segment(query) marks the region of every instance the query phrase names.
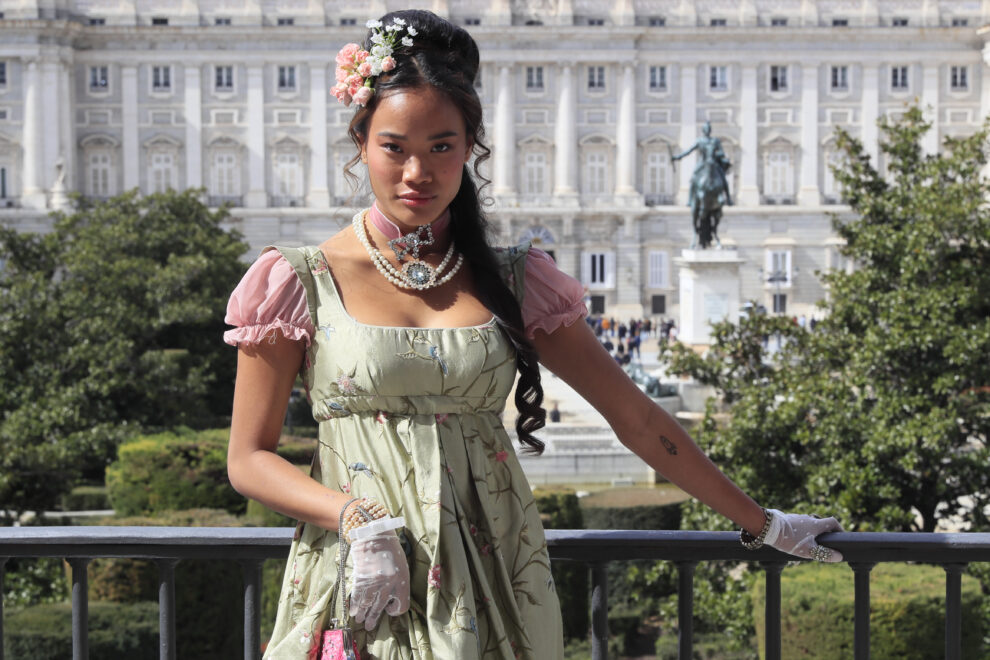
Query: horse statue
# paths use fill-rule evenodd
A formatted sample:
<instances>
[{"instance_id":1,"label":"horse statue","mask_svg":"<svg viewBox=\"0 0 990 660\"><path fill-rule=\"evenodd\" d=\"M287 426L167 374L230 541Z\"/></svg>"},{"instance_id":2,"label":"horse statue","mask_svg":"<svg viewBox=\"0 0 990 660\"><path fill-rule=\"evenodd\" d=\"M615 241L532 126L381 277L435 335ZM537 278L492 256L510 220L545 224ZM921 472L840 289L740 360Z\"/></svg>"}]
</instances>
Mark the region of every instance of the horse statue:
<instances>
[{"instance_id":1,"label":"horse statue","mask_svg":"<svg viewBox=\"0 0 990 660\"><path fill-rule=\"evenodd\" d=\"M711 129L710 123L706 121L703 128L703 135L689 149L675 156L671 151L671 159L674 163L698 149L700 157L691 178L688 203L692 211L694 238L690 249L695 249L699 244L703 250L712 246L721 247L717 231L722 214L722 207L732 203L726 178L726 174L731 165L723 150L719 139L710 137Z\"/></svg>"}]
</instances>

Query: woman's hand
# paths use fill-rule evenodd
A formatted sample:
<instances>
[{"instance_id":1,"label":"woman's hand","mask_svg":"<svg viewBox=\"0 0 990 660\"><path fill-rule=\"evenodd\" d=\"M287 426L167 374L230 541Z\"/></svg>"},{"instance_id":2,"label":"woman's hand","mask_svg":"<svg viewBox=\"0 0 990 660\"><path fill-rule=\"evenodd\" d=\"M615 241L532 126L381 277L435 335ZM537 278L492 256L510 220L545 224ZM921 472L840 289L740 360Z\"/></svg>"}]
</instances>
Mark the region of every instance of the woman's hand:
<instances>
[{"instance_id":1,"label":"woman's hand","mask_svg":"<svg viewBox=\"0 0 990 660\"><path fill-rule=\"evenodd\" d=\"M764 544L786 553L807 559L831 563L843 561L841 552L817 544L816 537L821 534L829 532L842 532L843 528L834 517L820 518L811 515L787 514L777 510L769 510L767 514L772 515L769 529L765 539Z\"/></svg>"},{"instance_id":2,"label":"woman's hand","mask_svg":"<svg viewBox=\"0 0 990 660\"><path fill-rule=\"evenodd\" d=\"M410 599L409 570L405 554L395 530L388 531L353 541L350 551L353 561L349 611L357 623L363 623L366 630L372 630L376 625L383 610L392 617L408 611Z\"/></svg>"}]
</instances>

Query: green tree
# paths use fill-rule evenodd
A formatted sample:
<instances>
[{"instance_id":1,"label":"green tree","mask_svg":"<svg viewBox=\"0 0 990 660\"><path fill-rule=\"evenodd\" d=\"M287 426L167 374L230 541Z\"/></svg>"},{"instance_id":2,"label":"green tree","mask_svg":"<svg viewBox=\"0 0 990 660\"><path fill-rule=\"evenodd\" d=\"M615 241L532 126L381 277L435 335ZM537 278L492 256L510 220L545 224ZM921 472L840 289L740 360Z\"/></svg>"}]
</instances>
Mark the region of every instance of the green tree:
<instances>
[{"instance_id":1,"label":"green tree","mask_svg":"<svg viewBox=\"0 0 990 660\"><path fill-rule=\"evenodd\" d=\"M828 291L824 320L812 332L759 315L715 329L715 347L702 359L677 346L669 350L676 371L692 374L723 392L729 415L721 423L712 404L698 439L726 471L761 502L781 508L836 513L847 528L933 531L941 518L957 516L977 529L988 528L983 510L990 501L987 440L990 427L990 213L990 183L979 174L986 164L990 123L968 138L946 138L941 154L924 154L919 142L931 126L915 106L896 123L880 122L886 174L878 173L858 141L840 130L837 141L846 161L834 173L856 218L848 222L833 218L835 231L846 241L841 254L856 267L821 274ZM777 330L787 335L782 350L771 357L762 352L762 337ZM686 524L713 525L715 519L697 510L688 515Z\"/></svg>"},{"instance_id":2,"label":"green tree","mask_svg":"<svg viewBox=\"0 0 990 660\"><path fill-rule=\"evenodd\" d=\"M0 440L0 508L18 512L47 508L83 474L102 479L102 468L113 459L118 442L142 429L219 425L230 407L234 353L220 342L226 299L245 269L239 258L247 248L238 234L223 228L227 212L210 210L198 200L198 190L141 196L131 192L98 204L79 198L79 209L70 215L55 214L53 231L44 234L22 233L0 227Z\"/></svg>"}]
</instances>

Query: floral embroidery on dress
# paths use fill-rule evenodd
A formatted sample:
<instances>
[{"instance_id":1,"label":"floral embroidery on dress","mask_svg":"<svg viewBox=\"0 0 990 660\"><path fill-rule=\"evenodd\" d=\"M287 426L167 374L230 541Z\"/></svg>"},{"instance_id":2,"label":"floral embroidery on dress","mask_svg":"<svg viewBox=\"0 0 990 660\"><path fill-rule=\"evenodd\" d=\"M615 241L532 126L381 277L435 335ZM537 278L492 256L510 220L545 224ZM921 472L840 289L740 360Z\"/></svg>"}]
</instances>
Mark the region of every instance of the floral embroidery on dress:
<instances>
[{"instance_id":1,"label":"floral embroidery on dress","mask_svg":"<svg viewBox=\"0 0 990 660\"><path fill-rule=\"evenodd\" d=\"M315 263L312 263L311 267L311 271L313 275L319 275L325 273L329 270L327 265L324 259L320 255L314 259Z\"/></svg>"},{"instance_id":2,"label":"floral embroidery on dress","mask_svg":"<svg viewBox=\"0 0 990 660\"><path fill-rule=\"evenodd\" d=\"M428 581L429 585L437 589L441 588L442 583L441 578L441 567L439 564L434 566L429 570L428 577Z\"/></svg>"},{"instance_id":3,"label":"floral embroidery on dress","mask_svg":"<svg viewBox=\"0 0 990 660\"><path fill-rule=\"evenodd\" d=\"M335 389L337 395L346 395L365 394L367 391L357 384L355 377L356 371L356 366L348 374L338 367L338 375L331 383L331 387Z\"/></svg>"},{"instance_id":4,"label":"floral embroidery on dress","mask_svg":"<svg viewBox=\"0 0 990 660\"><path fill-rule=\"evenodd\" d=\"M449 415L449 413L439 413L435 415L435 418L438 424L442 424L448 419Z\"/></svg>"},{"instance_id":5,"label":"floral embroidery on dress","mask_svg":"<svg viewBox=\"0 0 990 660\"><path fill-rule=\"evenodd\" d=\"M324 334L327 341L331 340L331 333L335 332L336 330L332 325L328 323L328 324L318 326L319 330L323 331Z\"/></svg>"},{"instance_id":6,"label":"floral embroidery on dress","mask_svg":"<svg viewBox=\"0 0 990 660\"><path fill-rule=\"evenodd\" d=\"M508 451L502 450L495 453L495 460L500 463L506 461L508 457Z\"/></svg>"},{"instance_id":7,"label":"floral embroidery on dress","mask_svg":"<svg viewBox=\"0 0 990 660\"><path fill-rule=\"evenodd\" d=\"M363 474L369 478L373 479L377 477L376 476L373 470L369 466L362 462L355 462L348 465L349 469L358 473L359 474Z\"/></svg>"}]
</instances>

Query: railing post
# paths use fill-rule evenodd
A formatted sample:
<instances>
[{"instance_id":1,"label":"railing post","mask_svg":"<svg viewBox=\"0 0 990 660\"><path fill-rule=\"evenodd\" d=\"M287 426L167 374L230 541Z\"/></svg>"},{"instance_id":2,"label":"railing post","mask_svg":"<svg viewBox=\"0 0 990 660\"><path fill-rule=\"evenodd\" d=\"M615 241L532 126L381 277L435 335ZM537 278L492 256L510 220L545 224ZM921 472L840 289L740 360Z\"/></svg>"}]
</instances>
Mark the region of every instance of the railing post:
<instances>
[{"instance_id":1,"label":"railing post","mask_svg":"<svg viewBox=\"0 0 990 660\"><path fill-rule=\"evenodd\" d=\"M159 572L159 618L160 660L175 660L177 651L175 615L175 567L178 562L178 559L158 559L157 563Z\"/></svg>"},{"instance_id":2,"label":"railing post","mask_svg":"<svg viewBox=\"0 0 990 660\"><path fill-rule=\"evenodd\" d=\"M5 566L8 560L8 557L0 557L0 660L4 660L4 631L3 624L4 614L3 609L4 587Z\"/></svg>"},{"instance_id":3,"label":"railing post","mask_svg":"<svg viewBox=\"0 0 990 660\"><path fill-rule=\"evenodd\" d=\"M942 564L946 573L945 638L945 660L961 660L962 656L961 651L961 574L967 564L961 563Z\"/></svg>"},{"instance_id":4,"label":"railing post","mask_svg":"<svg viewBox=\"0 0 990 660\"><path fill-rule=\"evenodd\" d=\"M766 579L765 600L765 632L766 660L781 660L781 584L780 579L785 563L777 561L764 561L760 563L764 570Z\"/></svg>"},{"instance_id":5,"label":"railing post","mask_svg":"<svg viewBox=\"0 0 990 660\"><path fill-rule=\"evenodd\" d=\"M607 579L607 562L595 562L591 564L592 586L591 604L592 608L592 660L607 660L608 654L607 642L608 638L607 599L608 586Z\"/></svg>"},{"instance_id":6,"label":"railing post","mask_svg":"<svg viewBox=\"0 0 990 660\"><path fill-rule=\"evenodd\" d=\"M870 562L851 562L850 566L854 572L855 597L854 604L854 660L870 660L870 620L871 616L870 595L870 573L876 563Z\"/></svg>"},{"instance_id":7,"label":"railing post","mask_svg":"<svg viewBox=\"0 0 990 660\"><path fill-rule=\"evenodd\" d=\"M245 560L241 562L243 576L244 592L244 660L257 660L260 656L260 625L259 621L261 605L262 560Z\"/></svg>"},{"instance_id":8,"label":"railing post","mask_svg":"<svg viewBox=\"0 0 990 660\"><path fill-rule=\"evenodd\" d=\"M680 561L676 563L678 571L678 660L692 660L693 656L693 581L695 569L697 562L691 561Z\"/></svg>"},{"instance_id":9,"label":"railing post","mask_svg":"<svg viewBox=\"0 0 990 660\"><path fill-rule=\"evenodd\" d=\"M71 594L72 612L72 634L73 660L88 660L88 570L89 558L73 558L69 560L72 571L72 590Z\"/></svg>"}]
</instances>

